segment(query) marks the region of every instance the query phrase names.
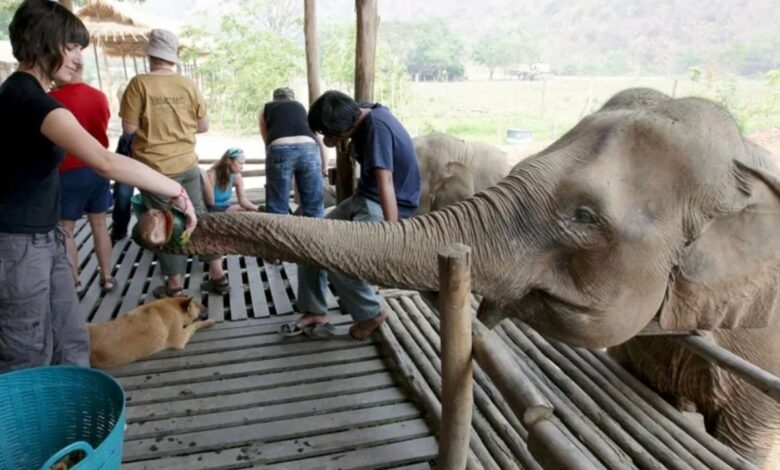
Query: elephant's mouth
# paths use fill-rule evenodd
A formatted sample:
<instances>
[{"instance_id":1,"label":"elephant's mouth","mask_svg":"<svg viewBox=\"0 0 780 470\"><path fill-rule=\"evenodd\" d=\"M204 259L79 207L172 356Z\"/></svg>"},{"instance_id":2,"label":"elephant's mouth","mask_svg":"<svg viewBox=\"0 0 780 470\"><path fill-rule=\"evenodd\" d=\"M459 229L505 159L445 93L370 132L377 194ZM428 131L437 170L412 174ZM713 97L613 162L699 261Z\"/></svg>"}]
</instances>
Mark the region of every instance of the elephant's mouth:
<instances>
[{"instance_id":1,"label":"elephant's mouth","mask_svg":"<svg viewBox=\"0 0 780 470\"><path fill-rule=\"evenodd\" d=\"M541 303L546 307L554 311L566 311L573 314L587 314L594 313L594 308L573 302L556 295L544 289L533 289L528 295L533 299Z\"/></svg>"}]
</instances>

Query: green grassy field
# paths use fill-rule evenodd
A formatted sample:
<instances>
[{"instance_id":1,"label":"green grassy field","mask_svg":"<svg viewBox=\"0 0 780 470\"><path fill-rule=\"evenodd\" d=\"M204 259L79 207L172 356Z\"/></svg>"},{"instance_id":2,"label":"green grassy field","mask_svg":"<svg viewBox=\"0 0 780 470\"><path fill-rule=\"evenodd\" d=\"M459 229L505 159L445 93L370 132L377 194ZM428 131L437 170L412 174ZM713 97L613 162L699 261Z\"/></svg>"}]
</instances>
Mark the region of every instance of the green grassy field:
<instances>
[{"instance_id":1,"label":"green grassy field","mask_svg":"<svg viewBox=\"0 0 780 470\"><path fill-rule=\"evenodd\" d=\"M650 87L674 96L703 96L726 104L746 134L768 128L780 126L780 105L769 108L770 96L780 90L772 90L764 80L741 78L711 82L669 78L647 78L611 77L573 78L555 77L545 81L497 80L475 80L455 82L407 82L398 96L376 96L377 100L391 106L413 136L436 131L446 132L467 139L494 144L503 144L507 128L524 128L532 130L535 141L545 141L556 138L572 127L583 116L597 109L616 92L629 87Z\"/></svg>"}]
</instances>

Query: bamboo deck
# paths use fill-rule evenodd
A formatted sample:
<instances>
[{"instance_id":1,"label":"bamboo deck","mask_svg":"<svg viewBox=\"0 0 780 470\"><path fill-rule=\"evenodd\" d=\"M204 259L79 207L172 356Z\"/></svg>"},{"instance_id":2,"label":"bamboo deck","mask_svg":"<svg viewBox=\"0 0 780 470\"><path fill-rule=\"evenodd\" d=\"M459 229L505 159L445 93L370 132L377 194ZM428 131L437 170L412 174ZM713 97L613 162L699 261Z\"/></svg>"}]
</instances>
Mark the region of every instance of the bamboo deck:
<instances>
[{"instance_id":1,"label":"bamboo deck","mask_svg":"<svg viewBox=\"0 0 780 470\"><path fill-rule=\"evenodd\" d=\"M437 415L440 409L441 372L438 313L416 292L389 290L383 291L392 313L378 335L364 343L345 338L324 341L280 337L276 332L280 323L291 320L295 301L297 278L294 264L273 265L251 257L227 256L225 262L232 290L224 297L204 293L199 286L205 276L203 263L189 261L184 289L201 300L218 324L198 332L185 350L164 352L146 360L109 371L121 382L128 396L123 469L282 468L384 468L421 469L435 467ZM524 325L504 321L495 331L514 352L519 368L555 406L556 424L583 452L595 468L623 469L628 468L750 468L744 460L702 431L603 354L546 340ZM102 297L89 227L79 222L76 235L83 287L81 303L91 322L105 322L152 298L151 291L163 281L153 254L124 239L115 246L111 257L118 288ZM541 468L526 448L527 432L480 369L475 364L475 406L470 447L484 468ZM331 323L347 325L351 319L339 313L335 295L330 294Z\"/></svg>"}]
</instances>

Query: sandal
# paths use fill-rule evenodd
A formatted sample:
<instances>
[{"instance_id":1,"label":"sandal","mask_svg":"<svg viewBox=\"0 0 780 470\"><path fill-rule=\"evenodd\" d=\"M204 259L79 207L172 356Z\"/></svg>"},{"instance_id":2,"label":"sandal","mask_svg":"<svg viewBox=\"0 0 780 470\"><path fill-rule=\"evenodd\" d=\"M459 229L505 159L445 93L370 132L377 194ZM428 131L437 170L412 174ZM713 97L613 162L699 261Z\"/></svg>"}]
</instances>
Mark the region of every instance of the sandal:
<instances>
[{"instance_id":1,"label":"sandal","mask_svg":"<svg viewBox=\"0 0 780 470\"><path fill-rule=\"evenodd\" d=\"M80 280L76 280L74 285L75 289L77 295L80 295L82 292L83 288L82 284Z\"/></svg>"},{"instance_id":2,"label":"sandal","mask_svg":"<svg viewBox=\"0 0 780 470\"><path fill-rule=\"evenodd\" d=\"M300 320L295 320L281 325L278 332L281 336L288 337L292 337L300 335L305 331L309 326L304 325Z\"/></svg>"},{"instance_id":3,"label":"sandal","mask_svg":"<svg viewBox=\"0 0 780 470\"><path fill-rule=\"evenodd\" d=\"M183 287L169 288L165 285L157 286L153 291L153 295L156 299L160 299L172 297L183 297Z\"/></svg>"},{"instance_id":4,"label":"sandal","mask_svg":"<svg viewBox=\"0 0 780 470\"><path fill-rule=\"evenodd\" d=\"M312 339L332 339L340 337L349 337L348 328L334 326L330 323L323 323L309 326L303 330L303 334Z\"/></svg>"},{"instance_id":5,"label":"sandal","mask_svg":"<svg viewBox=\"0 0 780 470\"><path fill-rule=\"evenodd\" d=\"M230 289L229 282L227 278L227 273L224 276L218 279L211 279L201 284L201 288L206 291L214 293L220 295L225 295L229 293Z\"/></svg>"},{"instance_id":6,"label":"sandal","mask_svg":"<svg viewBox=\"0 0 780 470\"><path fill-rule=\"evenodd\" d=\"M101 290L103 293L107 293L113 291L116 286L116 282L114 278L110 277L105 279L100 279L99 283Z\"/></svg>"}]
</instances>

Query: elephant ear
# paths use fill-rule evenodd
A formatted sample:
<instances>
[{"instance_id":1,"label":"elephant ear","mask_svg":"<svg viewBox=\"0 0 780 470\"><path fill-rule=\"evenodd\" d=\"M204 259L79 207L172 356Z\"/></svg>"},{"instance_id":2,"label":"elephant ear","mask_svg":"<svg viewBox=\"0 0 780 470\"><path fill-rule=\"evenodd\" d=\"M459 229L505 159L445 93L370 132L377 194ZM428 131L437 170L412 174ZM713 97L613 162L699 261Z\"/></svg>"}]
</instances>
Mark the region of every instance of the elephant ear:
<instances>
[{"instance_id":1,"label":"elephant ear","mask_svg":"<svg viewBox=\"0 0 780 470\"><path fill-rule=\"evenodd\" d=\"M719 328L762 328L777 321L780 313L780 184L776 170L766 170L765 165L755 166L735 161L734 175L738 182L740 200L736 207L715 218L709 225L685 250L682 261L672 277L666 301L660 313L660 326L666 330L709 330ZM762 149L747 142L755 161L765 160Z\"/></svg>"}]
</instances>

